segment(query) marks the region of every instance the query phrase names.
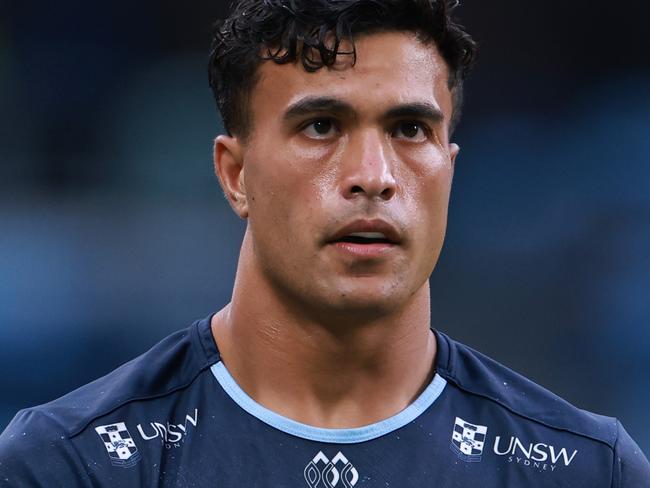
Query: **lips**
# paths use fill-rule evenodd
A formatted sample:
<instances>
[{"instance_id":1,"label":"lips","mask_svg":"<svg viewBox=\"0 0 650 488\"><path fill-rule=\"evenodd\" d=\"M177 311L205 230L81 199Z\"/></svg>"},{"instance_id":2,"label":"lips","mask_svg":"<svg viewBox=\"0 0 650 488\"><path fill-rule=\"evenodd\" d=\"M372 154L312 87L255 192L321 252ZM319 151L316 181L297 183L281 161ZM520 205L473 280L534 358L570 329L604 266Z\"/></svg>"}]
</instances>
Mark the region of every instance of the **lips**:
<instances>
[{"instance_id":1,"label":"lips","mask_svg":"<svg viewBox=\"0 0 650 488\"><path fill-rule=\"evenodd\" d=\"M392 225L385 221L378 219L372 220L358 220L346 225L334 233L328 243L348 243L360 245L386 244L391 245L401 244L402 238L400 232Z\"/></svg>"}]
</instances>

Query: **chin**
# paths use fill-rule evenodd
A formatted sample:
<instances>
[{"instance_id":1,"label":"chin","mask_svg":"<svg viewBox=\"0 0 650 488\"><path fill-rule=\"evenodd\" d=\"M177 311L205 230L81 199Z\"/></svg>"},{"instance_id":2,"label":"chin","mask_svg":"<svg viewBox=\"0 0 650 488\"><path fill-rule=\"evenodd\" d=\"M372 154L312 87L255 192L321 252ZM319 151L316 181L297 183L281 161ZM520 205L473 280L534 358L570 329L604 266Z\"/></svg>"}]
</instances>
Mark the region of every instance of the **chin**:
<instances>
[{"instance_id":1,"label":"chin","mask_svg":"<svg viewBox=\"0 0 650 488\"><path fill-rule=\"evenodd\" d=\"M403 283L375 282L369 279L356 278L354 283L345 283L335 288L337 293L328 297L325 301L328 307L335 313L368 316L383 316L388 315L405 306L412 294Z\"/></svg>"}]
</instances>

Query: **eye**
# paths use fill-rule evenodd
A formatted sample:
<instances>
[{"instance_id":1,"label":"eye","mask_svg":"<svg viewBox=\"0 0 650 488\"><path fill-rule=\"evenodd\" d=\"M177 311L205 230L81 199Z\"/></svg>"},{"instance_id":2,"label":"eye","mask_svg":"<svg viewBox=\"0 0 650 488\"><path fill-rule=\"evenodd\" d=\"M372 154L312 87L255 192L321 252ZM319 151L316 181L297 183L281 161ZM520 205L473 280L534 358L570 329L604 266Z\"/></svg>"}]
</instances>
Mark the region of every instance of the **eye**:
<instances>
[{"instance_id":1,"label":"eye","mask_svg":"<svg viewBox=\"0 0 650 488\"><path fill-rule=\"evenodd\" d=\"M306 125L302 131L306 136L315 139L326 139L331 137L335 134L337 130L333 121L329 119L318 119L313 121Z\"/></svg>"},{"instance_id":2,"label":"eye","mask_svg":"<svg viewBox=\"0 0 650 488\"><path fill-rule=\"evenodd\" d=\"M396 138L403 139L414 142L422 142L426 140L429 134L428 128L424 125L418 122L403 122L399 123L391 135Z\"/></svg>"}]
</instances>

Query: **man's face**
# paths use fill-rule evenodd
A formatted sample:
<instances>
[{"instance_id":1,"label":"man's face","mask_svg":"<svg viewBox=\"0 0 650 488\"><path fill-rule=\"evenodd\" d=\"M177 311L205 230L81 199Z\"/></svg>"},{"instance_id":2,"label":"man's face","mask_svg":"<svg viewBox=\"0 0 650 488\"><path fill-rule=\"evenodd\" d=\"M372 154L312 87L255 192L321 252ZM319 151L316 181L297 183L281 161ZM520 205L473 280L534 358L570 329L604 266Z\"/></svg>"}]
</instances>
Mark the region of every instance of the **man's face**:
<instances>
[{"instance_id":1,"label":"man's face","mask_svg":"<svg viewBox=\"0 0 650 488\"><path fill-rule=\"evenodd\" d=\"M371 310L382 313L401 307L425 284L438 259L444 239L456 146L448 144L448 129L453 103L448 84L448 68L434 45L425 45L409 33L382 33L361 37L356 41L357 63L352 67L349 57L341 56L337 67L307 74L299 63L285 66L266 61L259 69L260 79L251 97L253 130L241 150L248 228L255 264L276 289L303 304L321 310L357 312Z\"/></svg>"}]
</instances>

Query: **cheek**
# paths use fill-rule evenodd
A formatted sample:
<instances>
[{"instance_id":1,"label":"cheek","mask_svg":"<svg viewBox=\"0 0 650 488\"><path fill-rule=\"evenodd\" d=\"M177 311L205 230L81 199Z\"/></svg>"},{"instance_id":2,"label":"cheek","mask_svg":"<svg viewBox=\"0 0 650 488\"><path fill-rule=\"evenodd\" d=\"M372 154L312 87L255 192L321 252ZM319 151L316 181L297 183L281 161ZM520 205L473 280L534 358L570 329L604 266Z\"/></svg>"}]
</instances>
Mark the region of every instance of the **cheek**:
<instances>
[{"instance_id":1,"label":"cheek","mask_svg":"<svg viewBox=\"0 0 650 488\"><path fill-rule=\"evenodd\" d=\"M450 161L438 147L430 146L431 147L405 151L401 154L403 163L400 167L398 178L402 181L405 198L412 200L410 203L422 212L446 210L449 197L452 175L452 167Z\"/></svg>"},{"instance_id":2,"label":"cheek","mask_svg":"<svg viewBox=\"0 0 650 488\"><path fill-rule=\"evenodd\" d=\"M302 144L297 139L291 139L284 146L281 153L277 153L274 163L277 170L273 176L275 185L287 201L290 210L308 219L310 211L316 212L315 217L322 208L323 201L330 196L337 177L336 172L339 167L336 149L331 147Z\"/></svg>"},{"instance_id":3,"label":"cheek","mask_svg":"<svg viewBox=\"0 0 650 488\"><path fill-rule=\"evenodd\" d=\"M275 241L289 244L298 240L304 240L308 234L307 227L316 223L329 179L321 175L319 162L323 157L320 152L298 151L288 145L283 147L275 147L253 152L245 163L247 169L245 175L246 188L249 204L249 221L254 231L263 232L268 235L272 234Z\"/></svg>"},{"instance_id":4,"label":"cheek","mask_svg":"<svg viewBox=\"0 0 650 488\"><path fill-rule=\"evenodd\" d=\"M432 166L428 166L426 170L412 176L404 197L407 202L407 208L414 222L414 226L419 237L418 239L424 247L435 247L444 237L446 226L451 184L451 170L448 163L442 163Z\"/></svg>"}]
</instances>

